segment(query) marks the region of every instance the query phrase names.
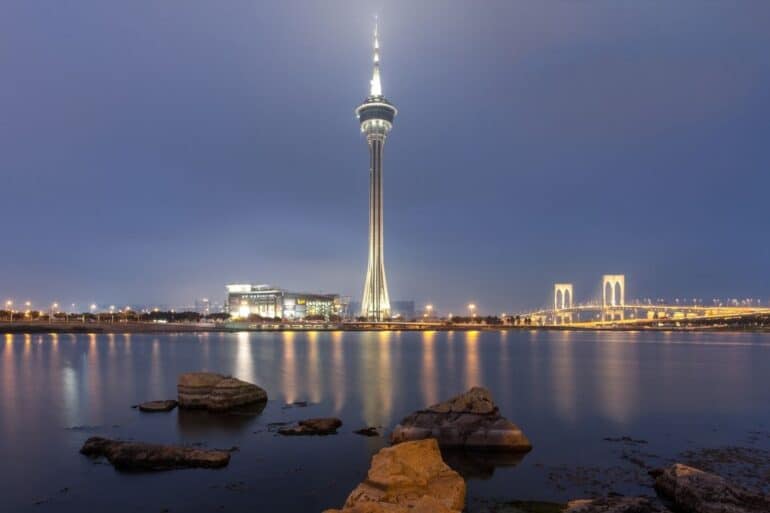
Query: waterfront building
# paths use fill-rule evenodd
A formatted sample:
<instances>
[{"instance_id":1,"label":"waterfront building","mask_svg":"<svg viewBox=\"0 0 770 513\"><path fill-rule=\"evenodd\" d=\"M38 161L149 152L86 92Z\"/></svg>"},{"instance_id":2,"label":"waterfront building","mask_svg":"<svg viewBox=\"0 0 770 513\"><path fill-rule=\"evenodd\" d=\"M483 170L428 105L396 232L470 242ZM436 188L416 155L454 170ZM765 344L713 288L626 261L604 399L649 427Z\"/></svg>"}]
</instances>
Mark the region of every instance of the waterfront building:
<instances>
[{"instance_id":1,"label":"waterfront building","mask_svg":"<svg viewBox=\"0 0 770 513\"><path fill-rule=\"evenodd\" d=\"M375 25L374 37L373 70L369 95L355 111L360 123L361 131L365 134L369 149L370 157L369 218L369 256L361 309L361 315L373 320L381 320L390 316L391 312L384 263L382 170L383 149L386 138L391 129L397 110L383 95L380 77L378 29Z\"/></svg>"},{"instance_id":2,"label":"waterfront building","mask_svg":"<svg viewBox=\"0 0 770 513\"><path fill-rule=\"evenodd\" d=\"M342 304L339 295L333 294L302 293L289 291L268 285L234 284L227 286L227 310L233 318L247 318L252 315L258 315L265 318L303 319L309 316L322 316L328 318L341 314Z\"/></svg>"}]
</instances>

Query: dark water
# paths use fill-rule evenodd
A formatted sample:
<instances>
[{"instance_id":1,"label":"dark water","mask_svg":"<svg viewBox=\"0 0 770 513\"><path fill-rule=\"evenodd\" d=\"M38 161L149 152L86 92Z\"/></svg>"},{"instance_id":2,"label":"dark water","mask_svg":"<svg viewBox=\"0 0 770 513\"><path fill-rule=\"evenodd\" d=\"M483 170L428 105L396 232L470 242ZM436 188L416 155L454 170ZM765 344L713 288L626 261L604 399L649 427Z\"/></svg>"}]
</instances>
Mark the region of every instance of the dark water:
<instances>
[{"instance_id":1,"label":"dark water","mask_svg":"<svg viewBox=\"0 0 770 513\"><path fill-rule=\"evenodd\" d=\"M591 483L561 483L548 477L563 468L591 466L606 472L642 472L622 456L626 446L602 439L626 435L650 441L643 446L643 457L654 464L689 448L744 444L750 431L767 431L770 424L770 335L748 334L521 332L389 333L273 333L142 335L8 335L0 341L0 511L21 511L251 511L311 512L341 506L350 490L365 476L371 455L386 444L385 439L357 436L351 431L370 424L392 428L405 414L478 384L490 388L504 415L521 426L535 447L519 464L505 460L496 468L484 461L455 455L452 462L469 476L469 504L483 497L562 500L586 494ZM95 435L240 449L224 470L187 470L150 474L122 474L77 454L86 437ZM218 417L174 411L167 414L143 414L129 407L140 401L174 397L177 374L193 370L218 371L257 383L267 390L271 401L260 415ZM267 430L267 423L330 415L342 417L345 425L337 436L313 438L280 437ZM608 489L628 493L646 490L621 478ZM285 406L295 401L309 401L307 408Z\"/></svg>"}]
</instances>

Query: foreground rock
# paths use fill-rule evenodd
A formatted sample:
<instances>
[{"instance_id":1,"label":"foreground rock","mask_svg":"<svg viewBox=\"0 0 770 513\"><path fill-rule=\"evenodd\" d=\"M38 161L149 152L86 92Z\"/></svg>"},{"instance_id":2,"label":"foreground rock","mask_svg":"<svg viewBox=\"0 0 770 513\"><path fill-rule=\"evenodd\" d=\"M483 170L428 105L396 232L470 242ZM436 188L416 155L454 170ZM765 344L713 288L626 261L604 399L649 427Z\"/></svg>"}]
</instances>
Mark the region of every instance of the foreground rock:
<instances>
[{"instance_id":1,"label":"foreground rock","mask_svg":"<svg viewBox=\"0 0 770 513\"><path fill-rule=\"evenodd\" d=\"M290 436L313 435L327 435L336 434L338 428L342 425L342 421L337 418L313 418L300 421L294 425L280 427L277 432L280 434Z\"/></svg>"},{"instance_id":2,"label":"foreground rock","mask_svg":"<svg viewBox=\"0 0 770 513\"><path fill-rule=\"evenodd\" d=\"M404 443L380 450L373 458L366 480L357 486L347 499L342 510L328 510L324 513L460 513L464 507L466 488L465 483L460 475L443 462L436 439L430 439Z\"/></svg>"},{"instance_id":3,"label":"foreground rock","mask_svg":"<svg viewBox=\"0 0 770 513\"><path fill-rule=\"evenodd\" d=\"M178 379L178 395L179 407L191 409L197 408L217 412L225 411L249 404L268 401L266 391L256 385L233 378L214 373L204 372L183 373Z\"/></svg>"},{"instance_id":4,"label":"foreground rock","mask_svg":"<svg viewBox=\"0 0 770 513\"><path fill-rule=\"evenodd\" d=\"M95 457L105 457L118 470L149 471L167 470L183 468L220 468L225 466L229 463L230 455L229 451L213 450L204 450L193 448L114 440L98 437L90 437L79 451L85 455Z\"/></svg>"},{"instance_id":5,"label":"foreground rock","mask_svg":"<svg viewBox=\"0 0 770 513\"><path fill-rule=\"evenodd\" d=\"M500 415L498 407L494 403L488 390L481 387L474 387L468 391L449 400L416 412L403 419L395 428L391 436L391 441L395 443L428 438L435 438L442 447L462 447L470 449L486 449L519 451L523 452L531 450L531 444L520 428Z\"/></svg>"},{"instance_id":6,"label":"foreground rock","mask_svg":"<svg viewBox=\"0 0 770 513\"><path fill-rule=\"evenodd\" d=\"M667 468L655 470L650 473L655 479L655 489L662 495L672 501L679 510L686 513L765 513L770 512L770 497L735 485L716 475L681 464L674 464Z\"/></svg>"},{"instance_id":7,"label":"foreground rock","mask_svg":"<svg viewBox=\"0 0 770 513\"><path fill-rule=\"evenodd\" d=\"M668 513L668 510L652 500L642 497L609 497L605 498L573 500L569 502L563 513Z\"/></svg>"},{"instance_id":8,"label":"foreground rock","mask_svg":"<svg viewBox=\"0 0 770 513\"><path fill-rule=\"evenodd\" d=\"M160 400L158 401L151 401L139 404L138 409L143 412L147 412L151 413L156 412L167 412L172 410L177 407L178 403L176 400Z\"/></svg>"}]
</instances>

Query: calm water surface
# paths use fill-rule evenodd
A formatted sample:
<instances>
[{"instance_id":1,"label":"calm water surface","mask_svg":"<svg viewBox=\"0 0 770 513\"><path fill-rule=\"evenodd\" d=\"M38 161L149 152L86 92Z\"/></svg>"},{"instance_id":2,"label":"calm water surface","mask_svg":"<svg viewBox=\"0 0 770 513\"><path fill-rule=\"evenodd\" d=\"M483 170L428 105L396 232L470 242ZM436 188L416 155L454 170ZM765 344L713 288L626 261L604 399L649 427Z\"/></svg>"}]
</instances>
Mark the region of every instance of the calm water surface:
<instances>
[{"instance_id":1,"label":"calm water surface","mask_svg":"<svg viewBox=\"0 0 770 513\"><path fill-rule=\"evenodd\" d=\"M770 423L770 334L616 333L517 331L513 332L267 333L151 335L6 335L0 342L0 511L110 511L114 512L205 511L266 511L311 512L342 505L348 493L364 478L372 454L387 444L385 439L360 437L351 431L369 425L392 428L404 415L478 384L490 388L503 414L522 427L535 447L521 462L503 460L497 468L470 456L455 455L452 462L469 477L469 502L482 498L561 500L582 495L580 486L557 487L547 474L560 465L624 466L620 446L602 439L626 435L649 440L644 450L667 459L688 448L742 444L750 431L767 430ZM124 474L77 454L85 439L94 435L222 448L239 447L227 468L220 470L186 470L149 474ZM177 375L192 370L217 371L259 384L267 390L271 400L259 415L214 417L204 413L143 414L129 407L144 400L175 398ZM313 416L338 416L345 422L338 436L302 438L275 436L267 424ZM615 491L631 494L646 490L627 484L618 484ZM308 408L286 407L295 401L309 401Z\"/></svg>"}]
</instances>

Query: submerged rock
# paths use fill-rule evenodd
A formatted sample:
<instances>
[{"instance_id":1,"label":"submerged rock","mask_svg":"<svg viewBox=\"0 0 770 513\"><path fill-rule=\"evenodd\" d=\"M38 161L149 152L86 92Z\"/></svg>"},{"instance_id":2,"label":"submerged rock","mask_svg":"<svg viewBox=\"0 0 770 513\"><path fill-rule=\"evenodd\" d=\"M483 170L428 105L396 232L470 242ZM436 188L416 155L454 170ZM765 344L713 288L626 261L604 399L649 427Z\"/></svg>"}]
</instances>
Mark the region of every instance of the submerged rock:
<instances>
[{"instance_id":1,"label":"submerged rock","mask_svg":"<svg viewBox=\"0 0 770 513\"><path fill-rule=\"evenodd\" d=\"M280 434L289 436L310 435L325 435L336 434L338 428L342 425L342 421L337 418L313 418L300 421L293 425L279 427L278 432Z\"/></svg>"},{"instance_id":2,"label":"submerged rock","mask_svg":"<svg viewBox=\"0 0 770 513\"><path fill-rule=\"evenodd\" d=\"M178 403L176 400L160 400L156 401L151 401L139 404L138 409L143 412L167 412L172 410L177 407Z\"/></svg>"},{"instance_id":3,"label":"submerged rock","mask_svg":"<svg viewBox=\"0 0 770 513\"><path fill-rule=\"evenodd\" d=\"M607 497L605 498L572 500L568 504L563 513L668 513L669 511L653 500L643 497Z\"/></svg>"},{"instance_id":4,"label":"submerged rock","mask_svg":"<svg viewBox=\"0 0 770 513\"><path fill-rule=\"evenodd\" d=\"M391 447L382 449L374 456L366 479L352 491L341 510L328 510L324 513L460 513L465 505L466 486L464 480L442 460L437 441L432 439L404 443Z\"/></svg>"},{"instance_id":5,"label":"submerged rock","mask_svg":"<svg viewBox=\"0 0 770 513\"><path fill-rule=\"evenodd\" d=\"M770 512L770 497L759 492L748 490L731 483L719 476L685 465L676 463L667 468L654 470L649 473L655 478L655 488L659 493L673 502L678 509L686 513L765 513Z\"/></svg>"},{"instance_id":6,"label":"submerged rock","mask_svg":"<svg viewBox=\"0 0 770 513\"><path fill-rule=\"evenodd\" d=\"M379 428L375 427L365 427L354 431L355 434L358 434L363 436L372 437L380 436Z\"/></svg>"},{"instance_id":7,"label":"submerged rock","mask_svg":"<svg viewBox=\"0 0 770 513\"><path fill-rule=\"evenodd\" d=\"M442 447L462 447L470 449L482 449L507 450L525 452L531 450L531 444L520 428L500 415L498 407L494 403L488 390L481 387L476 387L449 400L418 411L406 417L395 427L390 439L393 443L430 438L435 438Z\"/></svg>"},{"instance_id":8,"label":"submerged rock","mask_svg":"<svg viewBox=\"0 0 770 513\"><path fill-rule=\"evenodd\" d=\"M100 437L90 437L79 451L85 455L95 457L104 456L118 470L149 471L167 470L183 468L220 468L225 466L229 463L230 455L229 451L215 450L205 450L194 448L126 441L113 440Z\"/></svg>"},{"instance_id":9,"label":"submerged rock","mask_svg":"<svg viewBox=\"0 0 770 513\"><path fill-rule=\"evenodd\" d=\"M218 412L225 411L245 405L267 401L266 391L256 385L234 378L207 372L182 373L178 381L178 393L179 407L191 409L198 408Z\"/></svg>"}]
</instances>

